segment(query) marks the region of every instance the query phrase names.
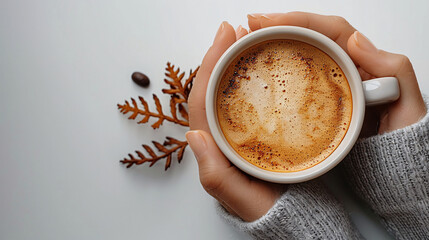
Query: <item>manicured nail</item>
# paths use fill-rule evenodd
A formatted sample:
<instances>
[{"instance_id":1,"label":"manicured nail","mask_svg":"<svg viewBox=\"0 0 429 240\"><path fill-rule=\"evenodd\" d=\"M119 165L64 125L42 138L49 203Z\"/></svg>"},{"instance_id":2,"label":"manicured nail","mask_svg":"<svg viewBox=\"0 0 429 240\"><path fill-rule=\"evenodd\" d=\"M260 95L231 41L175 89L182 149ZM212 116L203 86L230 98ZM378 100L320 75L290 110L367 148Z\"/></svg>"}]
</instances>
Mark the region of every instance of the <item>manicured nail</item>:
<instances>
[{"instance_id":1,"label":"manicured nail","mask_svg":"<svg viewBox=\"0 0 429 240\"><path fill-rule=\"evenodd\" d=\"M262 14L261 19L268 20L272 20L269 16L265 15L263 15Z\"/></svg>"},{"instance_id":2,"label":"manicured nail","mask_svg":"<svg viewBox=\"0 0 429 240\"><path fill-rule=\"evenodd\" d=\"M225 27L225 24L228 22L225 21L223 22L222 23L219 28L216 34L215 39L217 39L221 33L222 33Z\"/></svg>"},{"instance_id":3,"label":"manicured nail","mask_svg":"<svg viewBox=\"0 0 429 240\"><path fill-rule=\"evenodd\" d=\"M363 50L369 52L376 52L377 50L377 49L370 40L361 33L357 31L354 32L353 36L357 46Z\"/></svg>"},{"instance_id":4,"label":"manicured nail","mask_svg":"<svg viewBox=\"0 0 429 240\"><path fill-rule=\"evenodd\" d=\"M185 136L198 162L203 155L206 151L207 149L207 145L205 140L203 136L197 131L188 131Z\"/></svg>"},{"instance_id":5,"label":"manicured nail","mask_svg":"<svg viewBox=\"0 0 429 240\"><path fill-rule=\"evenodd\" d=\"M250 19L256 19L257 17L257 15L255 14L247 14L247 17Z\"/></svg>"},{"instance_id":6,"label":"manicured nail","mask_svg":"<svg viewBox=\"0 0 429 240\"><path fill-rule=\"evenodd\" d=\"M239 25L236 30L236 33L238 33L243 29L242 25Z\"/></svg>"}]
</instances>

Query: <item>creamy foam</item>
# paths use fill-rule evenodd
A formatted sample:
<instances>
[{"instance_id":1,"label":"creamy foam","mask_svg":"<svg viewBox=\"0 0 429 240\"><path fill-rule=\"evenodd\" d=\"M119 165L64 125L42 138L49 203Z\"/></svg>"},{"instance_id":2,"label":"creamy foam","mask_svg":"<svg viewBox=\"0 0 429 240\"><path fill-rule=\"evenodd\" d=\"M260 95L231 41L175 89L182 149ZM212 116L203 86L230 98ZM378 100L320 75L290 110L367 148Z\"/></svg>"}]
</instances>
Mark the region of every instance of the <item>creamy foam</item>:
<instances>
[{"instance_id":1,"label":"creamy foam","mask_svg":"<svg viewBox=\"0 0 429 240\"><path fill-rule=\"evenodd\" d=\"M299 171L315 165L327 158L341 142L349 126L352 112L352 102L350 89L346 77L335 61L322 51L308 44L293 40L273 40L261 43L246 50L237 57L230 65L223 76L217 92L217 113L220 125L226 139L239 155L251 163L261 168L272 171L285 172Z\"/></svg>"}]
</instances>

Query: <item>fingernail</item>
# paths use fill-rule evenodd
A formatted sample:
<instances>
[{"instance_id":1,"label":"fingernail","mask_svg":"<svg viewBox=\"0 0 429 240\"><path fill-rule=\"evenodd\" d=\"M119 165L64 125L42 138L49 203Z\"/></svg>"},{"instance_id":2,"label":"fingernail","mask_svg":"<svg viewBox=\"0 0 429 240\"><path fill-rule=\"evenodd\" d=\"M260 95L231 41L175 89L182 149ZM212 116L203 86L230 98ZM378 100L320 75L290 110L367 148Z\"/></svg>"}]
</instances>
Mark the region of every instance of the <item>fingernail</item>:
<instances>
[{"instance_id":1,"label":"fingernail","mask_svg":"<svg viewBox=\"0 0 429 240\"><path fill-rule=\"evenodd\" d=\"M203 136L197 131L188 131L185 136L198 162L201 156L203 156L203 155L207 149L207 145L205 140Z\"/></svg>"},{"instance_id":2,"label":"fingernail","mask_svg":"<svg viewBox=\"0 0 429 240\"><path fill-rule=\"evenodd\" d=\"M265 20L273 20L271 18L266 15L262 15L261 18Z\"/></svg>"},{"instance_id":3,"label":"fingernail","mask_svg":"<svg viewBox=\"0 0 429 240\"><path fill-rule=\"evenodd\" d=\"M257 15L255 14L247 14L247 17L252 19L256 19L257 17Z\"/></svg>"},{"instance_id":4,"label":"fingernail","mask_svg":"<svg viewBox=\"0 0 429 240\"><path fill-rule=\"evenodd\" d=\"M236 33L238 33L243 29L242 25L239 25L236 30Z\"/></svg>"},{"instance_id":5,"label":"fingernail","mask_svg":"<svg viewBox=\"0 0 429 240\"><path fill-rule=\"evenodd\" d=\"M354 39L355 41L357 46L363 50L369 52L376 52L377 50L377 49L371 41L361 33L357 31L355 31L354 35L353 33Z\"/></svg>"},{"instance_id":6,"label":"fingernail","mask_svg":"<svg viewBox=\"0 0 429 240\"><path fill-rule=\"evenodd\" d=\"M218 37L223 31L225 27L225 24L228 22L225 21L223 22L222 23L219 28L216 34L215 39L219 38Z\"/></svg>"}]
</instances>

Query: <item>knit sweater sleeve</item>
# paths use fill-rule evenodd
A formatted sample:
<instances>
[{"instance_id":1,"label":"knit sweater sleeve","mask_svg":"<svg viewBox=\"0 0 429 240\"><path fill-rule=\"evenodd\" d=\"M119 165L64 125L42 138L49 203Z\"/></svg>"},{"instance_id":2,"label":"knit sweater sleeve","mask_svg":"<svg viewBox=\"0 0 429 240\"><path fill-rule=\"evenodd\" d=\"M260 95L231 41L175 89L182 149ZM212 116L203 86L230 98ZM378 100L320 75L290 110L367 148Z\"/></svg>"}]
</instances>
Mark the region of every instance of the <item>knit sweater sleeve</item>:
<instances>
[{"instance_id":1,"label":"knit sweater sleeve","mask_svg":"<svg viewBox=\"0 0 429 240\"><path fill-rule=\"evenodd\" d=\"M368 203L381 218L383 224L396 239L429 239L429 112L425 117L413 125L381 135L359 140L350 153L342 163L347 177L352 187L359 196ZM426 98L426 104L429 110L429 102Z\"/></svg>"},{"instance_id":2,"label":"knit sweater sleeve","mask_svg":"<svg viewBox=\"0 0 429 240\"><path fill-rule=\"evenodd\" d=\"M279 240L284 239L359 239L360 235L352 224L344 209L340 204L328 191L324 185L316 180L305 183L290 185L287 190L267 213L259 219L253 222L246 222L229 214L219 203L218 206L218 212L228 223L249 234L255 239L262 239L266 240L273 239Z\"/></svg>"}]
</instances>

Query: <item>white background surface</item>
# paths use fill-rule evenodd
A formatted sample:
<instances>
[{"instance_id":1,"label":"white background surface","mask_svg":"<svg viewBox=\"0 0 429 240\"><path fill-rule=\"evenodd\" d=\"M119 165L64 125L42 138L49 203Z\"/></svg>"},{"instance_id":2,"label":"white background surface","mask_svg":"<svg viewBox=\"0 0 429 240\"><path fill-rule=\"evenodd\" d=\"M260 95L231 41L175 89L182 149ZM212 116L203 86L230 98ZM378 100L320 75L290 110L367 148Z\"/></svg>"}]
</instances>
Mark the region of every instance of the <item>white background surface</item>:
<instances>
[{"instance_id":1,"label":"white background surface","mask_svg":"<svg viewBox=\"0 0 429 240\"><path fill-rule=\"evenodd\" d=\"M221 21L227 20L235 26L241 24L247 27L246 14L253 12L281 12L298 10L343 16L381 48L408 55L413 63L423 92L429 94L429 70L426 59L429 54L427 44L429 24L427 13L429 9L428 1L411 2L405 1L248 1L116 1L112 0L66 1L11 1L0 0L0 239L247 239L246 235L239 233L219 219L214 210L214 202L203 190L199 183L196 161L188 148L181 165L173 161L171 169L164 173L163 161L150 168L146 166L127 169L117 162L131 152L141 149L141 144L156 140L162 141L167 134L182 139L186 130L168 123L155 132L147 126L138 125L118 112L116 105L131 97L143 96L149 98L152 92L162 95L164 66L168 60L187 71L198 65L209 46ZM130 74L137 70L146 73L152 81L149 89L140 88L131 82ZM355 217L369 237L381 236L370 222ZM348 204L354 212L353 217L360 214L353 204ZM339 187L336 192L349 202ZM160 99L167 104L167 96Z\"/></svg>"}]
</instances>

